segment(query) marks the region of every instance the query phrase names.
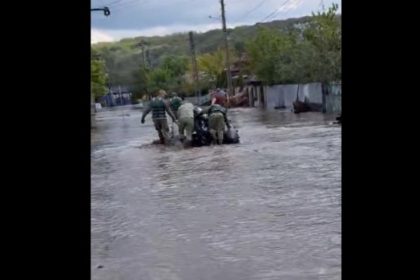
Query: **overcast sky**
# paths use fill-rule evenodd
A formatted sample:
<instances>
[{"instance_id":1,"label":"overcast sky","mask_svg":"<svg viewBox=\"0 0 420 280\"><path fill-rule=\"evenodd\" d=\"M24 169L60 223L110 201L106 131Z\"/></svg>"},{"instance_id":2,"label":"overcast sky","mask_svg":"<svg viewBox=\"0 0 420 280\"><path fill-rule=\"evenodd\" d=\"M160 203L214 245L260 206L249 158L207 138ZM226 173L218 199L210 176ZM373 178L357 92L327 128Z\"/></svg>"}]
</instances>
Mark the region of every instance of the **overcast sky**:
<instances>
[{"instance_id":1,"label":"overcast sky","mask_svg":"<svg viewBox=\"0 0 420 280\"><path fill-rule=\"evenodd\" d=\"M91 8L97 8L108 6L111 12L111 16L105 17L103 12L91 12L91 43L119 40L123 38L142 36L167 35L172 33L193 31L202 32L213 29L221 29L221 9L220 0L91 0ZM341 0L225 0L226 21L229 28L241 25L250 25L260 22L304 16L320 10L323 4L326 9L333 3L338 3L341 13Z\"/></svg>"}]
</instances>

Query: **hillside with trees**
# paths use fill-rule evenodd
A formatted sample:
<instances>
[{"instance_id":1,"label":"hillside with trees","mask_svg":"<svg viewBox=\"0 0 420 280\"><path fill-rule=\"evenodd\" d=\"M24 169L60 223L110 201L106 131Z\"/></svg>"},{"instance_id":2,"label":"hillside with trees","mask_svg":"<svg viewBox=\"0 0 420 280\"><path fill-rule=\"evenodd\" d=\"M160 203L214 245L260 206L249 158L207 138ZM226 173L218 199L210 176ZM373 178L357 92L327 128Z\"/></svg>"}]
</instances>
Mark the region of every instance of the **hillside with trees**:
<instances>
[{"instance_id":1,"label":"hillside with trees","mask_svg":"<svg viewBox=\"0 0 420 280\"><path fill-rule=\"evenodd\" d=\"M240 75L254 76L265 84L320 82L327 83L333 81L341 80L341 16L336 14L338 9L338 5L332 5L328 10L306 17L261 23L250 26L241 26L228 30L231 60L233 65L240 65ZM104 94L107 85L120 85L129 86L137 99L151 93L160 88L192 95L194 89L191 76L192 68L188 32L164 36L126 38L117 42L92 44L91 60L92 64L92 90L97 98ZM224 69L223 33L220 29L201 33L194 33L201 91L205 93L210 87L226 87L226 79ZM244 80L240 78L235 85L241 85Z\"/></svg>"}]
</instances>

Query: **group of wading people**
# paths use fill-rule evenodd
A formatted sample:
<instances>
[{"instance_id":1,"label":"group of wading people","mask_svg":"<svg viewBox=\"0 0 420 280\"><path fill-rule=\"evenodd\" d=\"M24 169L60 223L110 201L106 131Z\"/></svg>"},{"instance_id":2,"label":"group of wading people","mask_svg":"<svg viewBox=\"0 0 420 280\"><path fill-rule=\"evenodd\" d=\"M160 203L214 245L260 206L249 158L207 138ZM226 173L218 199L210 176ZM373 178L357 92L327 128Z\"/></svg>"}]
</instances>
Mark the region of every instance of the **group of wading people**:
<instances>
[{"instance_id":1,"label":"group of wading people","mask_svg":"<svg viewBox=\"0 0 420 280\"><path fill-rule=\"evenodd\" d=\"M172 121L178 125L179 139L187 146L191 145L195 119L194 110L194 104L185 100L184 96L178 96L174 93L167 95L166 91L161 89L155 95L149 103L148 107L144 111L141 119L141 123L145 123L145 117L152 111L152 119L159 137L160 144L169 144L172 137L170 131L166 115L167 114L171 117ZM199 112L197 116L204 114L208 114L208 126L212 139L212 144L222 144L225 130L225 125L229 130L230 124L227 118L227 111L225 106L226 102L226 95L222 90L218 89L211 93L211 104Z\"/></svg>"}]
</instances>

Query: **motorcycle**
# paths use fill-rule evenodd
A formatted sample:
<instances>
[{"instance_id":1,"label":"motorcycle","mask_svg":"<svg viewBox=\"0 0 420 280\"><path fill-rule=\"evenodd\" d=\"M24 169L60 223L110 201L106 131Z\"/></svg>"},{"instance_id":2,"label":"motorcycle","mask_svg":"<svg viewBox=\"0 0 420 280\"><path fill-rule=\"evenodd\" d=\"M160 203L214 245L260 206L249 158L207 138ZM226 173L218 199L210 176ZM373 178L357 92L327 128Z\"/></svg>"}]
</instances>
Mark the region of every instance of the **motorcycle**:
<instances>
[{"instance_id":1,"label":"motorcycle","mask_svg":"<svg viewBox=\"0 0 420 280\"><path fill-rule=\"evenodd\" d=\"M212 138L209 131L208 124L208 116L205 114L200 114L202 110L200 107L194 107L194 130L192 136L192 146L196 147L210 145L212 141ZM238 130L234 128L231 122L229 122L230 126L224 133L223 144L236 144L240 142L239 137Z\"/></svg>"}]
</instances>

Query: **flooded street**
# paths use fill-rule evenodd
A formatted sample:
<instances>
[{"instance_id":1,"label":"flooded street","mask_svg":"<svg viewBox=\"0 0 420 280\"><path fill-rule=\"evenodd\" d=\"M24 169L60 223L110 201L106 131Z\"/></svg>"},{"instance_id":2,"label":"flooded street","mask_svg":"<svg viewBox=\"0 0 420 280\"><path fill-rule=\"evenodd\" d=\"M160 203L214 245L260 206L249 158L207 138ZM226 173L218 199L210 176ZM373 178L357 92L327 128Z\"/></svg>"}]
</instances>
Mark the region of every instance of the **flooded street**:
<instances>
[{"instance_id":1,"label":"flooded street","mask_svg":"<svg viewBox=\"0 0 420 280\"><path fill-rule=\"evenodd\" d=\"M150 144L157 136L149 113L143 126L140 122L142 111L126 107L97 113L97 128L92 130L91 203L91 248L92 280L185 280L330 279L341 279L341 127L332 123L335 118L318 113L307 113L296 115L290 112L274 111L270 112L254 108L229 109L228 115L239 132L241 144L184 149L176 146L168 147Z\"/></svg>"}]
</instances>

